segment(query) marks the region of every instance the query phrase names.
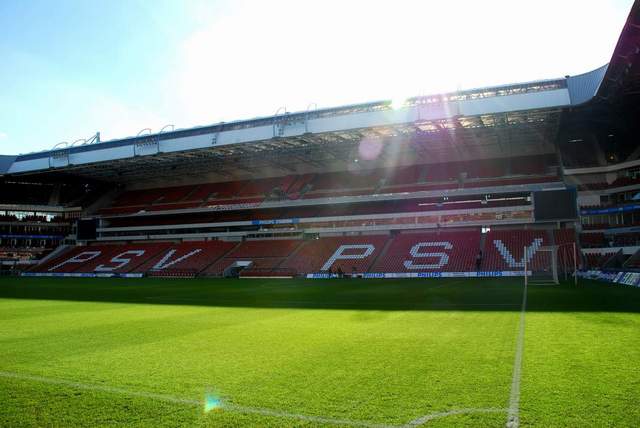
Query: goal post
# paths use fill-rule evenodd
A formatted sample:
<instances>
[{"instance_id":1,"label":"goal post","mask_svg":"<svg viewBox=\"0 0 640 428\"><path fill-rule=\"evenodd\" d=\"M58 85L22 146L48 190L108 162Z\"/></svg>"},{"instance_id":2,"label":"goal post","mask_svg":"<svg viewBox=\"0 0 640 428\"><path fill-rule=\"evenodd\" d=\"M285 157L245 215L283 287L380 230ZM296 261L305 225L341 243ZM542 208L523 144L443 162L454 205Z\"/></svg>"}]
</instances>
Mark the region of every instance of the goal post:
<instances>
[{"instance_id":1,"label":"goal post","mask_svg":"<svg viewBox=\"0 0 640 428\"><path fill-rule=\"evenodd\" d=\"M572 280L576 286L578 280L577 271L579 266L577 248L576 243L572 242L558 245L542 246L537 249L529 247L524 247L524 270L525 284L535 283L544 284L559 284L560 279L567 281Z\"/></svg>"},{"instance_id":2,"label":"goal post","mask_svg":"<svg viewBox=\"0 0 640 428\"><path fill-rule=\"evenodd\" d=\"M578 277L577 273L578 273L579 262L578 249L575 242L574 242L557 245L557 250L560 276L566 281L573 280L574 284L577 285Z\"/></svg>"},{"instance_id":3,"label":"goal post","mask_svg":"<svg viewBox=\"0 0 640 428\"><path fill-rule=\"evenodd\" d=\"M525 279L525 284L559 284L558 265L558 246L542 246L534 250L534 249L524 246L524 270L523 274Z\"/></svg>"}]
</instances>

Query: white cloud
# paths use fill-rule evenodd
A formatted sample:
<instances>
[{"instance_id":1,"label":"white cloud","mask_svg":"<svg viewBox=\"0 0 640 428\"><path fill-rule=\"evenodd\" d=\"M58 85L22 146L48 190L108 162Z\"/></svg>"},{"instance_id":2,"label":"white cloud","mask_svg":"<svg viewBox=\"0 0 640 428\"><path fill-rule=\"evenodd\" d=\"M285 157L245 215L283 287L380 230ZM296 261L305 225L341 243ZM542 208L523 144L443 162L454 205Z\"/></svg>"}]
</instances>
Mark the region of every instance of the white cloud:
<instances>
[{"instance_id":1,"label":"white cloud","mask_svg":"<svg viewBox=\"0 0 640 428\"><path fill-rule=\"evenodd\" d=\"M200 21L209 23L192 33L176 53L174 67L168 72L164 90L168 95L167 111L184 126L204 124L272 114L283 104L289 111L304 110L313 101L321 107L461 89L555 77L588 71L608 62L627 13L603 2L539 0L533 8L530 2L499 1L471 2L446 2L406 1L386 2L326 0L322 2L285 1L241 2L223 14L199 9Z\"/></svg>"},{"instance_id":2,"label":"white cloud","mask_svg":"<svg viewBox=\"0 0 640 428\"><path fill-rule=\"evenodd\" d=\"M40 118L38 127L20 129L10 121L0 124L23 149L27 147L49 148L59 141L86 138L99 131L103 140L135 135L145 127L156 131L170 123L182 128L273 114L283 105L290 111L304 110L313 102L320 108L351 103L390 99L490 85L557 77L589 71L609 61L629 8L609 2L581 0L538 0L534 2L487 0L479 2L449 0L445 2L397 0L393 2L326 0L319 2L302 2L293 0L210 2L202 0L189 3L196 27L184 40L173 40L166 45L179 47L166 53L170 64L134 64L145 68L150 77L138 94L113 92L114 87L91 85L92 80L59 82L42 78L32 79L20 116ZM0 142L8 146L8 135L0 133ZM47 69L28 62L26 69ZM16 152L16 147L8 147L5 152ZM142 98L139 93L154 94Z\"/></svg>"},{"instance_id":3,"label":"white cloud","mask_svg":"<svg viewBox=\"0 0 640 428\"><path fill-rule=\"evenodd\" d=\"M85 123L90 125L85 127L84 135L91 135L100 129L102 141L136 135L145 128L150 128L153 133L158 132L165 125L169 123L158 115L154 110L132 105L118 99L105 95L97 96L95 102L91 104L86 113L86 118Z\"/></svg>"},{"instance_id":4,"label":"white cloud","mask_svg":"<svg viewBox=\"0 0 640 428\"><path fill-rule=\"evenodd\" d=\"M0 130L0 141L6 140L8 138L8 134L4 132L1 132Z\"/></svg>"}]
</instances>

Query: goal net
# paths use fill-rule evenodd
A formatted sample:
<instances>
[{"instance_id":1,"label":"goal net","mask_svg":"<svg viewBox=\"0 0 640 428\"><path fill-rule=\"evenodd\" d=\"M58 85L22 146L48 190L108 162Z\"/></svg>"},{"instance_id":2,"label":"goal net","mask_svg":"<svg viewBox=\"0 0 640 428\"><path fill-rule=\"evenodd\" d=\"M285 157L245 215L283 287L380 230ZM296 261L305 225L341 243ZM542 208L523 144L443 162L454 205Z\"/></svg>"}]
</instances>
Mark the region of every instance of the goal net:
<instances>
[{"instance_id":1,"label":"goal net","mask_svg":"<svg viewBox=\"0 0 640 428\"><path fill-rule=\"evenodd\" d=\"M557 246L543 246L535 250L525 247L524 250L525 257L524 270L525 284L558 284L558 252Z\"/></svg>"},{"instance_id":2,"label":"goal net","mask_svg":"<svg viewBox=\"0 0 640 428\"><path fill-rule=\"evenodd\" d=\"M525 282L530 284L534 283L543 284L558 284L560 279L577 281L577 263L576 248L574 243L568 243L559 245L545 246L540 247L536 250L525 247L524 252L525 256L524 271Z\"/></svg>"}]
</instances>

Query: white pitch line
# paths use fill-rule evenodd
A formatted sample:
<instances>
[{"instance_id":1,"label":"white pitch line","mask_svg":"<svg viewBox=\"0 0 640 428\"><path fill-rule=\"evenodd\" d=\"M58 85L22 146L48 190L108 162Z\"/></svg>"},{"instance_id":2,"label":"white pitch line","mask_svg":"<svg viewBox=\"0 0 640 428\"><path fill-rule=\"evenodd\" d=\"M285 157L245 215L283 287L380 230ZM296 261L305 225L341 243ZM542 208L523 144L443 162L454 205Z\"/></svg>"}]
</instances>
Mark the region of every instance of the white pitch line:
<instances>
[{"instance_id":1,"label":"white pitch line","mask_svg":"<svg viewBox=\"0 0 640 428\"><path fill-rule=\"evenodd\" d=\"M420 426L432 420L454 415L477 413L506 413L509 409L489 408L475 408L457 409L433 413L418 418L404 425L398 426L383 424L378 424L361 421L323 417L292 413L272 409L242 406L226 402L222 410L227 411L246 414L252 414L305 421L318 423L368 428L408 428ZM0 371L0 378L6 378L38 382L47 384L67 386L72 388L138 397L171 403L200 407L204 406L203 401L178 397L170 395L140 391L136 391L105 385L83 383L67 380L12 372Z\"/></svg>"},{"instance_id":2,"label":"white pitch line","mask_svg":"<svg viewBox=\"0 0 640 428\"><path fill-rule=\"evenodd\" d=\"M73 388L146 398L171 403L200 407L204 406L203 401L183 398L169 395L148 392L134 391L105 385L89 384L66 380L4 371L0 371L0 377L38 382L42 383L65 386ZM369 423L369 422L332 418L291 413L272 409L242 406L229 403L225 403L223 409L225 411L248 414L257 414L265 416L294 419L322 424L329 424L368 428L397 428L390 425Z\"/></svg>"},{"instance_id":3,"label":"white pitch line","mask_svg":"<svg viewBox=\"0 0 640 428\"><path fill-rule=\"evenodd\" d=\"M433 308L448 308L469 307L516 307L520 305L516 303L432 303L425 307L426 310ZM268 303L282 305L288 304L307 305L311 305L315 309L322 309L322 304L317 301L305 300L275 300L267 302ZM148 296L144 298L148 300L175 302L193 302L202 303L204 300L197 298L178 298L159 296ZM208 303L214 305L217 303L237 303L240 301L236 299L216 299ZM329 307L344 307L349 309L354 307L354 303L345 302L347 303L332 303ZM365 306L363 310L372 310Z\"/></svg>"},{"instance_id":4,"label":"white pitch line","mask_svg":"<svg viewBox=\"0 0 640 428\"><path fill-rule=\"evenodd\" d=\"M419 426L428 422L432 420L449 416L464 414L481 413L506 413L509 409L495 408L466 408L462 409L456 409L452 410L433 413L423 416L412 421L403 426L403 428L407 428Z\"/></svg>"},{"instance_id":5,"label":"white pitch line","mask_svg":"<svg viewBox=\"0 0 640 428\"><path fill-rule=\"evenodd\" d=\"M4 371L0 371L0 377L38 382L47 384L67 386L72 388L112 393L117 394L140 397L173 403L193 405L204 405L201 401L183 398L162 394L134 391L105 385L93 384L88 384L62 379Z\"/></svg>"},{"instance_id":6,"label":"white pitch line","mask_svg":"<svg viewBox=\"0 0 640 428\"><path fill-rule=\"evenodd\" d=\"M519 422L520 385L523 353L525 328L525 317L527 298L527 284L525 281L522 304L520 313L519 328L516 346L516 351L514 361L511 390L509 402L508 415L506 425L507 428L519 428Z\"/></svg>"}]
</instances>

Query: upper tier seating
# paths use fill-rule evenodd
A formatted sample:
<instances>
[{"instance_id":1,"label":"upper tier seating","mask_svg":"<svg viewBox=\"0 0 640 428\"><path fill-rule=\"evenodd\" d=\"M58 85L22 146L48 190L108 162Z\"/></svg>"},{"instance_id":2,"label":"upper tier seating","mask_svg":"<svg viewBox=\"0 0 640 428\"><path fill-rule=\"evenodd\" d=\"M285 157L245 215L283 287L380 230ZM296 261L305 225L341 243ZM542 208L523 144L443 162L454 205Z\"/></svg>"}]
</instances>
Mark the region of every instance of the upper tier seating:
<instances>
[{"instance_id":1,"label":"upper tier seating","mask_svg":"<svg viewBox=\"0 0 640 428\"><path fill-rule=\"evenodd\" d=\"M546 231L528 230L500 230L487 233L483 255L482 269L486 271L520 271L524 270L524 246L528 247L531 260L528 260L528 266L535 270L547 267L550 264L538 250L542 246L549 245Z\"/></svg>"},{"instance_id":2,"label":"upper tier seating","mask_svg":"<svg viewBox=\"0 0 640 428\"><path fill-rule=\"evenodd\" d=\"M302 247L291 257L284 262L281 267L294 270L300 273L308 273L341 269L346 273L352 273L354 268L357 273L367 272L374 260L379 255L388 239L388 235L372 235L368 236L325 237L304 242Z\"/></svg>"},{"instance_id":3,"label":"upper tier seating","mask_svg":"<svg viewBox=\"0 0 640 428\"><path fill-rule=\"evenodd\" d=\"M627 232L625 233L619 233L614 235L614 239L613 244L615 246L636 246L640 245L640 232Z\"/></svg>"},{"instance_id":4,"label":"upper tier seating","mask_svg":"<svg viewBox=\"0 0 640 428\"><path fill-rule=\"evenodd\" d=\"M637 184L640 184L640 177L635 179L630 177L619 177L612 183L611 183L610 187L620 187L629 186Z\"/></svg>"},{"instance_id":5,"label":"upper tier seating","mask_svg":"<svg viewBox=\"0 0 640 428\"><path fill-rule=\"evenodd\" d=\"M606 223L596 223L592 224L582 224L583 231L584 230L593 230L606 229L610 226Z\"/></svg>"},{"instance_id":6,"label":"upper tier seating","mask_svg":"<svg viewBox=\"0 0 640 428\"><path fill-rule=\"evenodd\" d=\"M397 273L402 272L447 271L459 272L475 270L475 260L480 248L480 230L466 232L416 233L401 234L395 237L384 254L377 261L371 270L375 272Z\"/></svg>"},{"instance_id":7,"label":"upper tier seating","mask_svg":"<svg viewBox=\"0 0 640 428\"><path fill-rule=\"evenodd\" d=\"M21 183L0 182L0 194L2 198L2 203L8 204L48 205L53 189L53 185L45 185Z\"/></svg>"},{"instance_id":8,"label":"upper tier seating","mask_svg":"<svg viewBox=\"0 0 640 428\"><path fill-rule=\"evenodd\" d=\"M113 207L136 206L144 206L152 203L163 196L166 191L171 192L171 186L166 188L159 188L139 190L133 190L124 192L115 199L112 204Z\"/></svg>"},{"instance_id":9,"label":"upper tier seating","mask_svg":"<svg viewBox=\"0 0 640 428\"><path fill-rule=\"evenodd\" d=\"M272 192L276 188L282 189L289 181L291 176L287 176L285 177L281 177L269 178L253 180L247 183L237 194L238 197L245 197L258 195L263 196Z\"/></svg>"},{"instance_id":10,"label":"upper tier seating","mask_svg":"<svg viewBox=\"0 0 640 428\"><path fill-rule=\"evenodd\" d=\"M544 156L534 157L513 158L510 165L508 160L493 160L458 162L443 164L420 165L316 174L310 174L194 185L125 191L110 206L99 211L103 214L124 214L137 212L141 210L165 210L236 204L259 204L267 197L274 199L308 199L388 193L449 190L460 188L477 188L540 183L559 180L558 176L546 174L545 162L553 162Z\"/></svg>"},{"instance_id":11,"label":"upper tier seating","mask_svg":"<svg viewBox=\"0 0 640 428\"><path fill-rule=\"evenodd\" d=\"M594 190L601 190L609 188L609 184L605 182L595 182L593 183L583 183L578 185L577 187L579 191Z\"/></svg>"},{"instance_id":12,"label":"upper tier seating","mask_svg":"<svg viewBox=\"0 0 640 428\"><path fill-rule=\"evenodd\" d=\"M580 239L581 245L586 248L598 248L606 246L605 234L601 232L597 232L595 233L580 233Z\"/></svg>"}]
</instances>

